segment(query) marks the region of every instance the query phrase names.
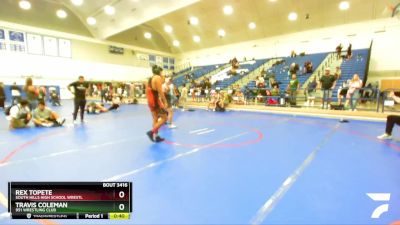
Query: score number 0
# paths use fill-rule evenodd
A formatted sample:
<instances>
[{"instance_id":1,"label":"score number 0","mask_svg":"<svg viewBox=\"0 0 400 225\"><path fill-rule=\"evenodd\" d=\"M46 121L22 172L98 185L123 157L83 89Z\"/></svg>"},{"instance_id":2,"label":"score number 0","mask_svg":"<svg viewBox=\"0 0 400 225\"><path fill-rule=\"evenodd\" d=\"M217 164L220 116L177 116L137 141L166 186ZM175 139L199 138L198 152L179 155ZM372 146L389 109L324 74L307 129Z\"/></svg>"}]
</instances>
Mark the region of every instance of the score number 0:
<instances>
[{"instance_id":1,"label":"score number 0","mask_svg":"<svg viewBox=\"0 0 400 225\"><path fill-rule=\"evenodd\" d=\"M125 196L125 195L124 191L120 191L119 194L119 196L122 200ZM125 205L124 204L120 204L119 206L119 210L123 211L125 209Z\"/></svg>"}]
</instances>

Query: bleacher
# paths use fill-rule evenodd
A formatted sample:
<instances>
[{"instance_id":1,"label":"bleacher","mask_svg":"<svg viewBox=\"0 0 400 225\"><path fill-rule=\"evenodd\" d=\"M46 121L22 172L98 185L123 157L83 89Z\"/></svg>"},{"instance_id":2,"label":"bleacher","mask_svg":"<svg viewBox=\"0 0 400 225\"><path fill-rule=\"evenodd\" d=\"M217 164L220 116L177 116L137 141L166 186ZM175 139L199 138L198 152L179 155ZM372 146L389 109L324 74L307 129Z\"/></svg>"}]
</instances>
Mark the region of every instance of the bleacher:
<instances>
[{"instance_id":1,"label":"bleacher","mask_svg":"<svg viewBox=\"0 0 400 225\"><path fill-rule=\"evenodd\" d=\"M300 85L307 81L312 73L303 74L304 63L307 61L311 61L313 65L313 70L319 67L319 66L323 61L329 53L319 53L313 54L302 56L298 56L293 58L287 57L282 59L286 62L275 66L266 72L275 74L276 81L280 82L280 92L285 91L290 80L291 79L288 74L289 70L291 64L294 63L298 64L300 69L297 73L297 77L300 83ZM251 89L256 88L256 81L252 81L246 86Z\"/></svg>"},{"instance_id":2,"label":"bleacher","mask_svg":"<svg viewBox=\"0 0 400 225\"><path fill-rule=\"evenodd\" d=\"M216 65L211 65L196 67L192 70L194 71L188 71L185 73L189 73L193 74L193 79L195 80L219 68L220 67L226 65L224 64L214 64ZM180 76L173 80L173 83L178 87L179 87L186 83L185 74L181 76Z\"/></svg>"},{"instance_id":3,"label":"bleacher","mask_svg":"<svg viewBox=\"0 0 400 225\"><path fill-rule=\"evenodd\" d=\"M218 83L213 85L213 89L217 89L218 87L221 91L222 90L228 87L237 81L245 76L246 76L256 69L263 65L264 64L269 60L267 59L262 59L258 60L254 60L256 61L252 64L248 63L242 63L239 68L238 71L244 70L248 71L242 74L241 75L239 71L238 74L234 76L230 76L230 77L218 82L216 82Z\"/></svg>"},{"instance_id":4,"label":"bleacher","mask_svg":"<svg viewBox=\"0 0 400 225\"><path fill-rule=\"evenodd\" d=\"M332 94L332 98L335 99L337 98L337 91L342 84L353 77L354 74L358 74L361 80L365 80L364 79L366 72L366 68L368 60L369 49L362 49L358 50L353 50L352 53L352 58L349 60L344 60L342 64L341 65L341 69L342 73L341 78L337 81L336 85L335 90Z\"/></svg>"}]
</instances>

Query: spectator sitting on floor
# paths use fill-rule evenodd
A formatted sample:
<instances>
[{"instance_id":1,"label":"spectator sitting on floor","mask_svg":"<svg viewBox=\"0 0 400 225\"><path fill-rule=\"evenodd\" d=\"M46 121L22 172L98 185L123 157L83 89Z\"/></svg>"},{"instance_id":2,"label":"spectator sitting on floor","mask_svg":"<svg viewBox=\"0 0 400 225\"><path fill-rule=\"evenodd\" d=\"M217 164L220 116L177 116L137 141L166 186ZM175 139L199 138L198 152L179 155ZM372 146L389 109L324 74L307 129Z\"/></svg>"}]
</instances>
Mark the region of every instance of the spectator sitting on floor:
<instances>
[{"instance_id":1,"label":"spectator sitting on floor","mask_svg":"<svg viewBox=\"0 0 400 225\"><path fill-rule=\"evenodd\" d=\"M89 114L98 114L108 112L112 110L116 110L119 108L120 104L120 98L116 96L116 97L113 98L112 103L112 104L108 109L104 107L104 104L96 102L89 102L86 108L86 112Z\"/></svg>"},{"instance_id":2,"label":"spectator sitting on floor","mask_svg":"<svg viewBox=\"0 0 400 225\"><path fill-rule=\"evenodd\" d=\"M121 102L122 98L118 96L114 96L112 100L112 104L111 105L108 109L108 111L117 110L118 110L121 104Z\"/></svg>"},{"instance_id":3,"label":"spectator sitting on floor","mask_svg":"<svg viewBox=\"0 0 400 225\"><path fill-rule=\"evenodd\" d=\"M97 114L109 111L103 106L105 105L101 103L91 102L87 104L86 111L89 114Z\"/></svg>"},{"instance_id":4,"label":"spectator sitting on floor","mask_svg":"<svg viewBox=\"0 0 400 225\"><path fill-rule=\"evenodd\" d=\"M215 111L217 100L218 102L219 94L216 92L212 92L211 95L211 99L207 107L207 111L211 109L214 111Z\"/></svg>"},{"instance_id":5,"label":"spectator sitting on floor","mask_svg":"<svg viewBox=\"0 0 400 225\"><path fill-rule=\"evenodd\" d=\"M38 106L33 112L33 121L36 127L56 127L64 125L65 119L61 119L58 114L53 111L45 105L45 101L39 101Z\"/></svg>"},{"instance_id":6,"label":"spectator sitting on floor","mask_svg":"<svg viewBox=\"0 0 400 225\"><path fill-rule=\"evenodd\" d=\"M15 105L10 108L9 113L10 125L10 129L14 129L23 128L27 127L32 117L29 106L29 102L25 99L21 99L18 104Z\"/></svg>"},{"instance_id":7,"label":"spectator sitting on floor","mask_svg":"<svg viewBox=\"0 0 400 225\"><path fill-rule=\"evenodd\" d=\"M54 88L49 88L50 90L50 100L53 106L61 106L60 99L60 97L59 96Z\"/></svg>"},{"instance_id":8,"label":"spectator sitting on floor","mask_svg":"<svg viewBox=\"0 0 400 225\"><path fill-rule=\"evenodd\" d=\"M219 96L215 105L216 105L215 110L215 111L220 112L224 112L226 109L227 103L228 105L227 99L228 101L227 97L228 97L222 90L219 94Z\"/></svg>"}]
</instances>

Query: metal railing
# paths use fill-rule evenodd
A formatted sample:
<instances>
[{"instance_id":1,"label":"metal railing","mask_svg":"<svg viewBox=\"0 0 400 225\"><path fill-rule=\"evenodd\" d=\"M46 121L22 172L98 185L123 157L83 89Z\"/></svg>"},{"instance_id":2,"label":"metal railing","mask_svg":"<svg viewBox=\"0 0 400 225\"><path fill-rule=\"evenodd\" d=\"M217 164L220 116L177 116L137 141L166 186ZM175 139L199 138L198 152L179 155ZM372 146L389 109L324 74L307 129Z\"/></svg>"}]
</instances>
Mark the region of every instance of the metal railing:
<instances>
[{"instance_id":1,"label":"metal railing","mask_svg":"<svg viewBox=\"0 0 400 225\"><path fill-rule=\"evenodd\" d=\"M362 88L358 90L358 93L354 92L355 94L351 95L350 99L345 95L338 93L336 97L332 97L333 93L339 91L336 89L330 89L326 90L318 89L309 92L308 89L287 90L283 92L279 91L279 94L274 96L266 94L268 93L266 92L273 93L273 89L269 88L247 88L244 90L245 102L246 105L256 104L257 105L261 103L266 105L286 107L299 107L330 109L347 110L351 110L352 104L355 104L354 109L366 111L374 111L378 112L381 107L382 103L380 99L381 93L377 88ZM277 100L275 101L270 101L270 99Z\"/></svg>"}]
</instances>

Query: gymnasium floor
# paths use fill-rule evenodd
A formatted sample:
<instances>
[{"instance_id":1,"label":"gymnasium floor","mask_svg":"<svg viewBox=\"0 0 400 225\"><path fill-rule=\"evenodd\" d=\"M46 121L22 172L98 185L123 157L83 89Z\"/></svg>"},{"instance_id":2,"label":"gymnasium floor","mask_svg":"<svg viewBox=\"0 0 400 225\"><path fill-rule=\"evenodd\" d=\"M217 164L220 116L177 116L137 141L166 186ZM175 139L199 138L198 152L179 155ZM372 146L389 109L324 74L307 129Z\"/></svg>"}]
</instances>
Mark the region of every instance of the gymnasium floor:
<instances>
[{"instance_id":1,"label":"gymnasium floor","mask_svg":"<svg viewBox=\"0 0 400 225\"><path fill-rule=\"evenodd\" d=\"M332 119L277 115L264 113L236 112L216 113L199 109L192 112L176 112L177 129L171 130L165 128L160 132L168 141L161 144L152 144L144 134L150 127L150 117L147 107L142 105L125 105L118 111L100 115L87 116L88 124L71 127L38 129L32 128L22 130L8 131L5 118L0 116L0 192L7 196L7 181L98 181L111 180L132 181L134 211L130 221L68 220L51 221L60 224L264 224L389 224L400 219L400 143L393 141L379 141L375 137L384 131L384 122L351 121L344 124ZM391 193L390 201L382 202L372 200L366 193ZM66 101L65 105L55 109L71 121L72 102ZM45 224L40 221L12 220L2 217L0 224ZM376 219L371 218L372 212L382 204L389 204L389 210ZM0 215L7 211L6 206L0 204Z\"/></svg>"}]
</instances>

